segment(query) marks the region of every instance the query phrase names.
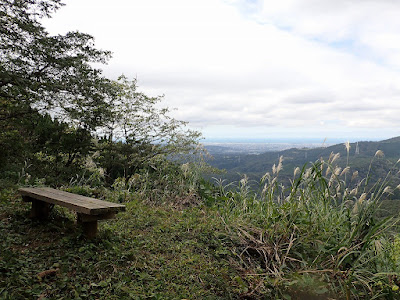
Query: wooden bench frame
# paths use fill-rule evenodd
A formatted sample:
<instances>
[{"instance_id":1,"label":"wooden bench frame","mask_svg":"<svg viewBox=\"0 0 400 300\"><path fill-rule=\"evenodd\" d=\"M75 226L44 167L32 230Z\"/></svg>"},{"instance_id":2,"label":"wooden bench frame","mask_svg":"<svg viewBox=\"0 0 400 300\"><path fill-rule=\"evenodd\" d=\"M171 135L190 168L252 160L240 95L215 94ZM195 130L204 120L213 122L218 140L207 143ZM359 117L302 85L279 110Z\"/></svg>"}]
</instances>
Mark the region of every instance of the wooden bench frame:
<instances>
[{"instance_id":1,"label":"wooden bench frame","mask_svg":"<svg viewBox=\"0 0 400 300\"><path fill-rule=\"evenodd\" d=\"M43 187L41 188L21 188L18 190L25 202L32 202L32 206L30 216L37 219L46 219L53 205L61 205L77 212L77 223L82 226L84 234L89 238L95 237L97 233L97 221L100 220L111 219L120 211L125 211L125 206L123 205L88 197L83 196L50 188Z\"/></svg>"}]
</instances>

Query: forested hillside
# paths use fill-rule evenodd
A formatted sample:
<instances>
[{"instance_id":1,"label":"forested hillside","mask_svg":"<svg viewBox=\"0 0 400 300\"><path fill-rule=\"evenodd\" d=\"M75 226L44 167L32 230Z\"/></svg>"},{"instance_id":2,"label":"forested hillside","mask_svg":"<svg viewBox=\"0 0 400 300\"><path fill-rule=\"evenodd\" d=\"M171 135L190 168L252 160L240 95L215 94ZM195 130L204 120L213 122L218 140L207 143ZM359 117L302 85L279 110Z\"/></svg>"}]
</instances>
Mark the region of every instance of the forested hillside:
<instances>
[{"instance_id":1,"label":"forested hillside","mask_svg":"<svg viewBox=\"0 0 400 300\"><path fill-rule=\"evenodd\" d=\"M214 155L214 159L208 161L210 164L220 169L224 169L228 172L221 176L233 180L240 180L240 177L245 174L251 179L259 181L266 172L270 172L274 164L277 165L280 157L283 157L282 169L280 175L282 180L287 181L292 178L295 168L308 163L312 163L321 159L328 160L332 153L340 155L336 161L341 168L349 166L353 172L357 171L361 177L365 177L369 173L372 182L375 182L381 178L385 177L387 173L400 157L400 137L390 139L377 142L367 141L362 141L348 144L349 148L348 153L345 144L338 144L326 147L310 148L295 148L282 151L273 151L255 155L237 155L226 154ZM383 155L377 159L372 160L378 150L382 151ZM370 168L371 160L373 166Z\"/></svg>"}]
</instances>

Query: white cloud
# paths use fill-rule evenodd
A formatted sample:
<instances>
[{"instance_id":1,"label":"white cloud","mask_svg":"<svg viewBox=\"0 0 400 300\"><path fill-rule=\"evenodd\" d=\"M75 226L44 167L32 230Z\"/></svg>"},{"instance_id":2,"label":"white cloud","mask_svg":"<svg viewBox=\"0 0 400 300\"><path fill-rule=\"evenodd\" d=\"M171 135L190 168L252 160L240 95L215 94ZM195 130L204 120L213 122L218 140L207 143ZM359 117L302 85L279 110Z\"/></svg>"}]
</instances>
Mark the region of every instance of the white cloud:
<instances>
[{"instance_id":1,"label":"white cloud","mask_svg":"<svg viewBox=\"0 0 400 300\"><path fill-rule=\"evenodd\" d=\"M140 88L150 94L165 94L166 105L179 108L175 115L204 130L206 135L271 135L276 134L297 135L301 132L339 136L352 132L364 135L378 134L374 128L385 128L382 135L397 134L400 95L400 19L396 15L400 8L400 3L387 0L350 1L346 0L330 1L292 0L288 1L210 0L195 1L181 0L114 1L96 0L71 0L46 24L52 33L76 29L95 35L97 47L114 51L114 57L104 69L107 75L115 77L122 73L128 76L137 76Z\"/></svg>"},{"instance_id":2,"label":"white cloud","mask_svg":"<svg viewBox=\"0 0 400 300\"><path fill-rule=\"evenodd\" d=\"M365 0L361 1L339 0L334 1L322 0L282 0L273 2L263 1L256 1L259 8L246 16L261 23L273 24L294 34L327 43L334 47L349 49L360 55L368 58L382 61L399 69L400 63L398 59L400 32L400 19L398 15L400 3L394 0ZM238 7L255 6L245 0L240 0L230 2Z\"/></svg>"}]
</instances>

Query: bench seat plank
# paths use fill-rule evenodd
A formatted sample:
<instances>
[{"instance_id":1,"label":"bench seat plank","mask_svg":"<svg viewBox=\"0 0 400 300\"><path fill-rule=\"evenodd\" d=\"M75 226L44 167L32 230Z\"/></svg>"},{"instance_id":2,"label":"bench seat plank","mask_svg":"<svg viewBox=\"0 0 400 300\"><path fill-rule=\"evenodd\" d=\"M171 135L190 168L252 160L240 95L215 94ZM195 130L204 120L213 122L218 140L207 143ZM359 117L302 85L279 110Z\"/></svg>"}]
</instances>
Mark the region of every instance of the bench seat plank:
<instances>
[{"instance_id":1,"label":"bench seat plank","mask_svg":"<svg viewBox=\"0 0 400 300\"><path fill-rule=\"evenodd\" d=\"M48 203L60 205L74 210L80 213L91 215L99 215L111 212L125 211L125 206L120 204L110 202L75 194L70 193L50 188L20 188L19 191L22 196L30 197L34 199L40 200Z\"/></svg>"},{"instance_id":2,"label":"bench seat plank","mask_svg":"<svg viewBox=\"0 0 400 300\"><path fill-rule=\"evenodd\" d=\"M103 208L107 207L112 208L108 211L123 211L125 210L125 206L123 205L107 201L97 199L77 194L75 194L51 188L46 187L41 189L52 194L56 194L62 197L64 197L72 199L77 202L87 204L93 207L94 208Z\"/></svg>"}]
</instances>

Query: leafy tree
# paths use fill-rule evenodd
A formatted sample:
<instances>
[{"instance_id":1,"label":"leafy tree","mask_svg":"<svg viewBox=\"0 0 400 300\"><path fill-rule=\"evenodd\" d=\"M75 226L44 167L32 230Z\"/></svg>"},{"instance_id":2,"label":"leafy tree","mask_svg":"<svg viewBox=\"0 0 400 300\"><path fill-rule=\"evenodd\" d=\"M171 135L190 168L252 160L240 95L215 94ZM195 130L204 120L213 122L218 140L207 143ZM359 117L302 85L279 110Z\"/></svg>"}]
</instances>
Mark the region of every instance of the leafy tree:
<instances>
[{"instance_id":1,"label":"leafy tree","mask_svg":"<svg viewBox=\"0 0 400 300\"><path fill-rule=\"evenodd\" d=\"M150 167L151 170L156 170L160 165L151 162L163 157L172 160L192 155L202 150L199 145L200 132L188 129L186 122L177 120L171 116L168 108L161 106L163 96L150 97L137 90L137 80L128 80L125 76L121 76L114 84L114 90L119 91L112 100L113 106L113 118L98 133L101 137L99 145L101 155L97 159L101 166L105 168L110 178L123 177L127 178L141 169Z\"/></svg>"},{"instance_id":2,"label":"leafy tree","mask_svg":"<svg viewBox=\"0 0 400 300\"><path fill-rule=\"evenodd\" d=\"M94 148L92 137L89 131L83 128L75 128L66 123L53 118L48 114L40 115L37 111L33 111L28 118L23 118L16 122L12 122L6 131L0 132L0 147L2 150L0 157L0 174L10 179L18 179L21 175L21 168L24 168L24 173L32 174L36 178L46 178L48 184L54 184L58 182L68 181L72 176L83 172L84 165L86 157Z\"/></svg>"},{"instance_id":3,"label":"leafy tree","mask_svg":"<svg viewBox=\"0 0 400 300\"><path fill-rule=\"evenodd\" d=\"M114 89L117 93L112 100L112 120L104 126L103 136L111 140L122 140L128 144L148 144L160 146L157 153L161 153L167 154L171 152L176 153L179 147L179 152L186 152L192 150L194 144L197 144L196 140L202 135L198 132L187 128L187 122L177 120L170 116L170 108L160 106L163 96L150 97L141 92L137 91L137 84L136 80L129 81L125 76L120 76L117 81L113 81Z\"/></svg>"},{"instance_id":4,"label":"leafy tree","mask_svg":"<svg viewBox=\"0 0 400 300\"><path fill-rule=\"evenodd\" d=\"M136 80L130 81L122 75L116 82L103 77L101 70L93 67L91 63L105 63L110 57L110 52L96 49L92 36L78 32L70 32L64 35L51 36L40 23L42 18L48 18L63 5L59 0L0 0L0 146L2 150L0 154L0 171L16 174L18 169L25 164L30 165L36 176L51 177L57 182L79 174L88 155L101 167L105 169L109 184L119 177L129 178L138 172L161 172L178 167L173 162L180 154L191 155L197 150L200 133L186 128L186 123L172 118L168 108L160 108L161 97L150 97L137 91Z\"/></svg>"},{"instance_id":5,"label":"leafy tree","mask_svg":"<svg viewBox=\"0 0 400 300\"><path fill-rule=\"evenodd\" d=\"M105 63L110 56L110 52L94 48L93 37L87 34L76 32L70 32L64 35L50 36L41 24L40 19L50 17L52 13L62 6L59 0L0 0L0 126L4 126L9 120L15 118L28 117L34 109L47 112L51 110L53 115L60 115L74 122L81 127L94 128L110 115L109 105L106 101L105 95L112 93L112 86L109 80L103 77L100 70L92 67L91 62Z\"/></svg>"},{"instance_id":6,"label":"leafy tree","mask_svg":"<svg viewBox=\"0 0 400 300\"><path fill-rule=\"evenodd\" d=\"M101 70L92 67L91 63L104 63L110 58L110 52L96 49L91 35L78 32L70 32L64 35L51 36L40 23L41 19L48 18L63 5L59 0L0 0L0 148L0 169L4 175L5 170L16 172L23 162L29 163L39 151L46 157L52 157L59 163L53 166L70 166L78 161L77 158L88 154L88 144L91 139L90 132L111 118L112 114L109 101L112 97L114 84L110 80L102 76ZM36 166L38 171L45 170L45 162ZM58 117L60 121L52 120Z\"/></svg>"}]
</instances>

